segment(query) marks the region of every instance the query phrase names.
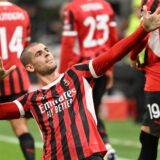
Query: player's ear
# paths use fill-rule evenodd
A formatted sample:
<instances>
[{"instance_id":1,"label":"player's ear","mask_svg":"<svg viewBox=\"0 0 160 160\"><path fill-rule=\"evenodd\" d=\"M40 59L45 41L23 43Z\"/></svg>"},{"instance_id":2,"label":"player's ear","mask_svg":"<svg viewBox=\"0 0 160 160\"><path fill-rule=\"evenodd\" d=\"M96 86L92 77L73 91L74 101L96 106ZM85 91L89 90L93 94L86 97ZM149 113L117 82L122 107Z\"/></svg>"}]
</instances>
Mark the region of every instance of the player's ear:
<instances>
[{"instance_id":1,"label":"player's ear","mask_svg":"<svg viewBox=\"0 0 160 160\"><path fill-rule=\"evenodd\" d=\"M25 67L28 72L34 72L35 70L33 66L34 65L29 64L28 63Z\"/></svg>"}]
</instances>

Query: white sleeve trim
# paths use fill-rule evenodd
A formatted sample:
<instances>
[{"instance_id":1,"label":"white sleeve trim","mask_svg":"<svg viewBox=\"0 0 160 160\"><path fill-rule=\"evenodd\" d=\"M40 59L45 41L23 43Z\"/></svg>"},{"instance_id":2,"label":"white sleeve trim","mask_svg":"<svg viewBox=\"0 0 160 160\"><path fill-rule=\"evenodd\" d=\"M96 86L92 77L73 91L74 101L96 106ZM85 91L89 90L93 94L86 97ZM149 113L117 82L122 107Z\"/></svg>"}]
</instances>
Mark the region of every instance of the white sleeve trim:
<instances>
[{"instance_id":1,"label":"white sleeve trim","mask_svg":"<svg viewBox=\"0 0 160 160\"><path fill-rule=\"evenodd\" d=\"M23 107L19 101L18 100L14 100L16 101L13 101L17 106L20 112L20 116L23 117L25 114Z\"/></svg>"},{"instance_id":2,"label":"white sleeve trim","mask_svg":"<svg viewBox=\"0 0 160 160\"><path fill-rule=\"evenodd\" d=\"M64 36L77 36L77 32L73 31L65 31L61 34Z\"/></svg>"},{"instance_id":3,"label":"white sleeve trim","mask_svg":"<svg viewBox=\"0 0 160 160\"><path fill-rule=\"evenodd\" d=\"M94 78L99 78L99 77L95 72L94 68L93 67L93 62L92 64L93 60L90 60L89 63L89 69L91 73Z\"/></svg>"}]
</instances>

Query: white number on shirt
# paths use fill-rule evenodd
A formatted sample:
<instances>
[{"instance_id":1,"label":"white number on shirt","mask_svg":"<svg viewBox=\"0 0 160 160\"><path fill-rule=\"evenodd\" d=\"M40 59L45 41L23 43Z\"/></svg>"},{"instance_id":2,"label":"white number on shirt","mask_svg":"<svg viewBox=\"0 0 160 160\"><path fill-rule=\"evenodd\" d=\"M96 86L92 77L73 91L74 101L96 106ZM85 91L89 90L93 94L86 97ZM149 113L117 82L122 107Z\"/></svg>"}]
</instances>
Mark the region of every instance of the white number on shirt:
<instances>
[{"instance_id":1,"label":"white number on shirt","mask_svg":"<svg viewBox=\"0 0 160 160\"><path fill-rule=\"evenodd\" d=\"M156 118L154 119L160 118L160 110L158 104L155 103L151 104L153 105L149 104L147 106L149 110L150 117L151 119Z\"/></svg>"},{"instance_id":2,"label":"white number on shirt","mask_svg":"<svg viewBox=\"0 0 160 160\"><path fill-rule=\"evenodd\" d=\"M109 16L107 15L100 15L96 16L96 18L90 16L86 18L83 24L84 24L84 26L88 27L89 25L89 32L85 39L83 43L83 45L85 48L96 47L96 46L104 44L108 39L109 35L109 28L107 24L108 20L109 20ZM104 32L103 33L103 34L102 38L96 39L94 39L94 34L96 30Z\"/></svg>"},{"instance_id":3,"label":"white number on shirt","mask_svg":"<svg viewBox=\"0 0 160 160\"><path fill-rule=\"evenodd\" d=\"M3 60L8 59L8 49L12 52L16 52L18 56L19 57L23 49L22 38L23 32L23 28L21 26L17 26L14 31L10 41L8 45L7 42L7 32L5 27L0 27L0 34L1 50L2 55L1 53L1 55Z\"/></svg>"}]
</instances>

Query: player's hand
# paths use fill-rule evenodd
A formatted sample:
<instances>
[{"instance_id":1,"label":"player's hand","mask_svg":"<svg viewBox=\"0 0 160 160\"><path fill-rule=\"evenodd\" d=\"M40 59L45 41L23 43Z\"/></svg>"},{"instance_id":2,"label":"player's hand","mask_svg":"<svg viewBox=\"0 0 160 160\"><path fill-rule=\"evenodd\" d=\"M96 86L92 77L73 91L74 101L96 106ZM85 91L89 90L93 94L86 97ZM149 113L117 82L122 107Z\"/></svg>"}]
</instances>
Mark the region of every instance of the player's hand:
<instances>
[{"instance_id":1,"label":"player's hand","mask_svg":"<svg viewBox=\"0 0 160 160\"><path fill-rule=\"evenodd\" d=\"M14 65L7 70L4 69L2 58L0 56L0 80L4 78L5 77L17 67Z\"/></svg>"},{"instance_id":2,"label":"player's hand","mask_svg":"<svg viewBox=\"0 0 160 160\"><path fill-rule=\"evenodd\" d=\"M138 56L136 60L130 60L130 64L131 68L141 71L143 70L143 69L139 61L139 60Z\"/></svg>"},{"instance_id":3,"label":"player's hand","mask_svg":"<svg viewBox=\"0 0 160 160\"><path fill-rule=\"evenodd\" d=\"M147 11L147 7L145 6L143 6L143 10L142 14L143 20L143 25L144 29L148 32L152 31L160 27L160 7L158 7L156 11L152 14L151 15L149 11Z\"/></svg>"}]
</instances>

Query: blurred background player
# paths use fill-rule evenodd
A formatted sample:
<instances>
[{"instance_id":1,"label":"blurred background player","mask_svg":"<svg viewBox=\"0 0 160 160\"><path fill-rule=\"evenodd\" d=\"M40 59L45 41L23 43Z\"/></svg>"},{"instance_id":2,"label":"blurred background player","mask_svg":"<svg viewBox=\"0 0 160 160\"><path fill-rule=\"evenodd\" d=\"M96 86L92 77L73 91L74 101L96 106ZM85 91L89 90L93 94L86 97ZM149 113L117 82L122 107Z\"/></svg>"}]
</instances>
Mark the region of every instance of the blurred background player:
<instances>
[{"instance_id":1,"label":"blurred background player","mask_svg":"<svg viewBox=\"0 0 160 160\"><path fill-rule=\"evenodd\" d=\"M156 29L158 30L153 31L145 37L131 53L130 55L131 61L131 66L139 70L145 71L145 76L146 80L144 89L145 93L145 113L143 119L143 124L142 124L140 136L141 148L140 154L138 160L155 160L157 159L157 155L158 143L160 132L160 79L160 69L159 71L160 63L160 29ZM152 14L160 4L160 0L144 0L143 2L142 0L142 5L146 4L148 9ZM144 63L142 65L139 61L139 54L144 47L145 49Z\"/></svg>"},{"instance_id":2,"label":"blurred background player","mask_svg":"<svg viewBox=\"0 0 160 160\"><path fill-rule=\"evenodd\" d=\"M80 63L86 60L92 59L92 58L96 57L109 48L115 44L118 40L118 35L116 27L116 23L114 17L114 12L109 3L103 0L75 0L69 3L65 3L62 7L61 13L64 11L64 19L64 29L62 37L62 43L60 61L60 67L59 69L62 74L67 68L76 63ZM99 108L101 101L103 95L106 90L111 88L113 84L113 73L111 68L106 74L99 78L95 80L95 85L93 89L93 98L97 117L98 121L98 129L105 144L108 151L107 155L106 155L109 160L113 160L117 158L116 157L115 151L112 147L109 142L107 133L106 133L104 125L98 114Z\"/></svg>"},{"instance_id":3,"label":"blurred background player","mask_svg":"<svg viewBox=\"0 0 160 160\"><path fill-rule=\"evenodd\" d=\"M15 70L10 74L3 79L0 83L0 103L2 103L8 101L12 101L23 94L27 91L30 85L29 78L27 73L20 61L19 57L23 49L29 44L30 38L30 22L29 17L26 11L19 7L5 0L0 0L0 56L1 56L4 63L4 67L6 70L10 68L13 64L17 66ZM18 119L10 120L10 123L15 134L18 137L22 151L26 160L33 160L35 159L34 142L32 135L28 132L27 122L25 118L20 118L22 119Z\"/></svg>"}]
</instances>

